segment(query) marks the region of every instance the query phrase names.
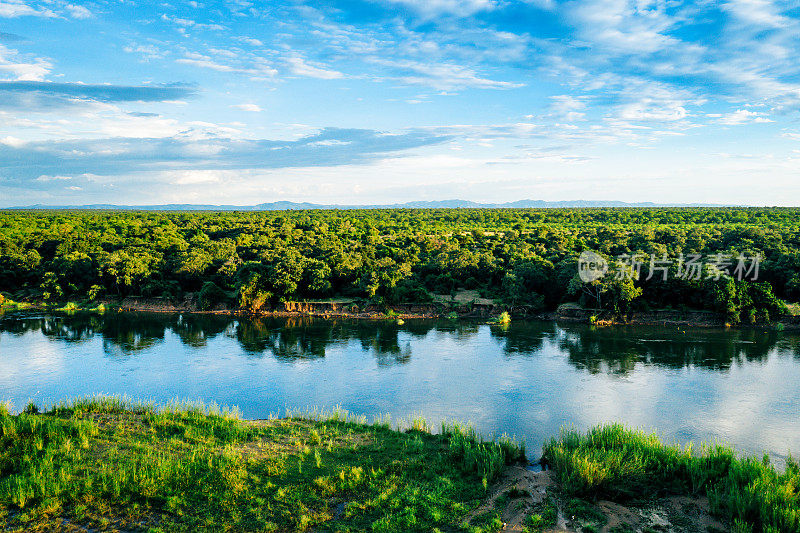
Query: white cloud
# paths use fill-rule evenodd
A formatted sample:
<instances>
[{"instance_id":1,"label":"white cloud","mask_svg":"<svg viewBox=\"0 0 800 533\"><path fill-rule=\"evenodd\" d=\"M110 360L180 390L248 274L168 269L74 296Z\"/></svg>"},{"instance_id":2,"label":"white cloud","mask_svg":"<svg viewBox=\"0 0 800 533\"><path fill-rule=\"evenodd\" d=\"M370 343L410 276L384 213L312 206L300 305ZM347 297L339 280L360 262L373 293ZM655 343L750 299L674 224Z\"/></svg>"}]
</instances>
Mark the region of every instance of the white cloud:
<instances>
[{"instance_id":1,"label":"white cloud","mask_svg":"<svg viewBox=\"0 0 800 533\"><path fill-rule=\"evenodd\" d=\"M175 63L191 65L203 68L206 68L222 72L235 72L241 70L228 65L215 62L210 57L192 53L187 56L189 57L177 59Z\"/></svg>"},{"instance_id":2,"label":"white cloud","mask_svg":"<svg viewBox=\"0 0 800 533\"><path fill-rule=\"evenodd\" d=\"M383 0L383 3L398 4L406 6L427 17L445 14L450 14L460 16L467 16L480 11L486 11L495 9L498 5L498 2L494 0Z\"/></svg>"},{"instance_id":3,"label":"white cloud","mask_svg":"<svg viewBox=\"0 0 800 533\"><path fill-rule=\"evenodd\" d=\"M3 62L0 58L0 72L10 72L16 81L42 81L49 72L52 64L42 61L33 64L29 63L21 63Z\"/></svg>"},{"instance_id":4,"label":"white cloud","mask_svg":"<svg viewBox=\"0 0 800 533\"><path fill-rule=\"evenodd\" d=\"M730 0L724 4L724 8L745 23L778 28L787 26L791 23L789 19L777 13L775 7L774 3L768 0Z\"/></svg>"},{"instance_id":5,"label":"white cloud","mask_svg":"<svg viewBox=\"0 0 800 533\"><path fill-rule=\"evenodd\" d=\"M727 125L737 125L754 122L755 123L769 123L773 121L763 116L762 113L755 112L744 109L735 110L737 111L720 116L717 121L722 124Z\"/></svg>"},{"instance_id":6,"label":"white cloud","mask_svg":"<svg viewBox=\"0 0 800 533\"><path fill-rule=\"evenodd\" d=\"M131 44L123 48L124 52L138 54L146 61L157 59L161 59L165 57L167 53L152 45Z\"/></svg>"},{"instance_id":7,"label":"white cloud","mask_svg":"<svg viewBox=\"0 0 800 533\"><path fill-rule=\"evenodd\" d=\"M582 120L586 117L583 111L587 108L586 99L578 96L566 95L557 95L550 97L551 102L550 106L552 115L560 118L568 122L572 122Z\"/></svg>"},{"instance_id":8,"label":"white cloud","mask_svg":"<svg viewBox=\"0 0 800 533\"><path fill-rule=\"evenodd\" d=\"M683 119L687 116L687 111L679 102L673 101L662 101L650 99L645 99L634 102L622 106L619 115L623 120L642 121L675 121Z\"/></svg>"},{"instance_id":9,"label":"white cloud","mask_svg":"<svg viewBox=\"0 0 800 533\"><path fill-rule=\"evenodd\" d=\"M589 39L595 43L613 50L635 53L638 55L651 53L679 43L677 39L666 34L675 23L675 19L665 13L665 5L660 2L644 1L630 2L626 0L594 0L575 3L568 11L568 17L573 20L582 36Z\"/></svg>"},{"instance_id":10,"label":"white cloud","mask_svg":"<svg viewBox=\"0 0 800 533\"><path fill-rule=\"evenodd\" d=\"M618 81L636 79L652 84L659 80L678 79L682 81L658 81L663 85L687 89L696 98L716 99L722 91L729 94L729 100L740 106L751 102L796 107L800 105L800 84L796 80L795 51L800 44L800 23L790 15L786 4L761 0L733 0L722 5L729 16L720 16L713 3L667 3L650 1L606 0L588 0L564 4L560 8L562 16L572 24L576 38L540 40L536 43L545 53L547 64L542 70L558 82L586 92L602 90L607 100L628 92ZM679 31L682 27L696 25L700 21L719 22L720 31L701 40L688 41ZM667 116L679 116L679 112Z\"/></svg>"},{"instance_id":11,"label":"white cloud","mask_svg":"<svg viewBox=\"0 0 800 533\"><path fill-rule=\"evenodd\" d=\"M239 41L242 42L249 44L253 46L262 47L264 46L264 44L261 40L249 37L248 37L243 36L235 38Z\"/></svg>"},{"instance_id":12,"label":"white cloud","mask_svg":"<svg viewBox=\"0 0 800 533\"><path fill-rule=\"evenodd\" d=\"M259 112L263 111L261 107L256 104L247 103L232 105L229 107L251 112Z\"/></svg>"},{"instance_id":13,"label":"white cloud","mask_svg":"<svg viewBox=\"0 0 800 533\"><path fill-rule=\"evenodd\" d=\"M145 138L168 137L181 133L185 127L178 120L156 116L134 116L113 113L97 121L96 127L97 131L110 136L117 137Z\"/></svg>"},{"instance_id":14,"label":"white cloud","mask_svg":"<svg viewBox=\"0 0 800 533\"><path fill-rule=\"evenodd\" d=\"M67 4L65 7L72 17L76 19L88 19L93 17L93 13L85 7L71 4Z\"/></svg>"},{"instance_id":15,"label":"white cloud","mask_svg":"<svg viewBox=\"0 0 800 533\"><path fill-rule=\"evenodd\" d=\"M177 185L191 185L207 183L215 183L220 182L227 178L235 177L236 172L216 170L186 170L184 171L176 171L172 174L172 178Z\"/></svg>"},{"instance_id":16,"label":"white cloud","mask_svg":"<svg viewBox=\"0 0 800 533\"><path fill-rule=\"evenodd\" d=\"M306 77L330 80L342 78L343 74L337 71L325 68L321 66L312 65L300 56L295 54L287 58L286 62L291 73L297 75Z\"/></svg>"},{"instance_id":17,"label":"white cloud","mask_svg":"<svg viewBox=\"0 0 800 533\"><path fill-rule=\"evenodd\" d=\"M52 67L51 63L43 59L38 58L30 62L24 61L16 50L9 49L0 44L0 73L6 72L12 75L14 80L21 81L41 81L49 74Z\"/></svg>"},{"instance_id":18,"label":"white cloud","mask_svg":"<svg viewBox=\"0 0 800 533\"><path fill-rule=\"evenodd\" d=\"M179 31L184 32L186 28L191 28L211 30L220 31L228 29L219 24L211 24L199 23L194 20L171 16L162 13L161 20L167 22L171 22L178 26L179 26Z\"/></svg>"},{"instance_id":19,"label":"white cloud","mask_svg":"<svg viewBox=\"0 0 800 533\"><path fill-rule=\"evenodd\" d=\"M310 146L345 146L353 143L350 141L346 141L335 139L317 141L307 144Z\"/></svg>"},{"instance_id":20,"label":"white cloud","mask_svg":"<svg viewBox=\"0 0 800 533\"><path fill-rule=\"evenodd\" d=\"M72 180L73 178L72 176L50 175L40 175L35 181L45 182L56 181L61 181Z\"/></svg>"},{"instance_id":21,"label":"white cloud","mask_svg":"<svg viewBox=\"0 0 800 533\"><path fill-rule=\"evenodd\" d=\"M254 58L248 64L240 65L233 65L226 63L219 59L193 52L187 52L184 57L176 60L177 63L191 65L202 68L205 68L221 72L239 73L257 77L273 77L278 74L278 70L262 58ZM225 60L231 61L229 57Z\"/></svg>"},{"instance_id":22,"label":"white cloud","mask_svg":"<svg viewBox=\"0 0 800 533\"><path fill-rule=\"evenodd\" d=\"M8 18L12 18L24 16L55 17L57 15L50 10L45 8L38 9L32 7L21 0L6 0L4 1L0 1L0 17Z\"/></svg>"},{"instance_id":23,"label":"white cloud","mask_svg":"<svg viewBox=\"0 0 800 533\"><path fill-rule=\"evenodd\" d=\"M0 139L0 144L2 144L16 148L24 147L25 141L15 137L11 136L7 136Z\"/></svg>"},{"instance_id":24,"label":"white cloud","mask_svg":"<svg viewBox=\"0 0 800 533\"><path fill-rule=\"evenodd\" d=\"M439 90L454 90L468 88L491 89L510 89L522 87L521 83L494 80L482 77L471 68L451 63L427 63L408 60L390 60L378 58L371 58L372 62L393 68L400 72L396 79L408 84L429 86Z\"/></svg>"}]
</instances>

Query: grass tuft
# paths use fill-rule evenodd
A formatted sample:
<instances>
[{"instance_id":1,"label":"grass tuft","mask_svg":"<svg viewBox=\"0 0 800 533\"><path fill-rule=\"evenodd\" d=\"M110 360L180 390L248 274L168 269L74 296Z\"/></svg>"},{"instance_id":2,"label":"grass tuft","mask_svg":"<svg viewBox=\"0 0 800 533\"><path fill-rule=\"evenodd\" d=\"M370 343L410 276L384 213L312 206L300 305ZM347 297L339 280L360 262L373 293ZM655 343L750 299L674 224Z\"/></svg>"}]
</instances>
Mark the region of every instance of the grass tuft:
<instances>
[{"instance_id":1,"label":"grass tuft","mask_svg":"<svg viewBox=\"0 0 800 533\"><path fill-rule=\"evenodd\" d=\"M505 436L496 441L485 441L475 432L474 428L453 423L443 423L441 433L448 439L450 455L459 462L465 470L478 472L488 482L494 481L507 465L525 460L525 448L524 443L519 443Z\"/></svg>"},{"instance_id":2,"label":"grass tuft","mask_svg":"<svg viewBox=\"0 0 800 533\"><path fill-rule=\"evenodd\" d=\"M698 451L689 446L665 446L655 434L649 434L617 424L598 426L584 434L570 429L562 431L559 437L546 444L543 457L554 469L563 488L568 494L584 497L605 497L616 500L674 494L692 495L707 494L712 512L745 528L749 527L758 532L800 532L800 469L797 462L790 458L783 473L777 471L766 456L762 459L737 457L732 448L719 445L703 445Z\"/></svg>"},{"instance_id":3,"label":"grass tuft","mask_svg":"<svg viewBox=\"0 0 800 533\"><path fill-rule=\"evenodd\" d=\"M112 396L97 395L93 396L86 396L67 401L63 401L55 404L45 412L48 414L65 418L90 414L124 414L128 413L139 414L151 413L157 409L155 403L135 401L125 396Z\"/></svg>"}]
</instances>

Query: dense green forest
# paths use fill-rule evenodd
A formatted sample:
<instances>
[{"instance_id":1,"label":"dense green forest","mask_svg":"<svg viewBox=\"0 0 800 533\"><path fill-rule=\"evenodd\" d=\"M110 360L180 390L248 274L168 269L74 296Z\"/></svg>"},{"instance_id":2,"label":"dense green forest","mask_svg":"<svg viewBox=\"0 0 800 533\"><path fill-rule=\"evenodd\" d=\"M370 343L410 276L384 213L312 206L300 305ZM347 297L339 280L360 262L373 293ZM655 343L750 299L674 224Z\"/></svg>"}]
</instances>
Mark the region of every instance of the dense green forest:
<instances>
[{"instance_id":1,"label":"dense green forest","mask_svg":"<svg viewBox=\"0 0 800 533\"><path fill-rule=\"evenodd\" d=\"M730 322L767 322L787 310L783 302L800 301L800 209L778 208L654 208L618 209L463 209L236 212L0 211L0 290L8 298L54 302L134 295L180 299L192 292L206 309L221 303L255 310L283 300L310 300L344 296L386 304L430 301L434 294L450 295L468 289L509 306L537 310L552 309L567 301L620 313L651 308L704 309L725 313ZM666 281L660 273L647 279L647 261L638 277L608 275L587 285L578 278L578 255L588 249L608 258L613 271L632 270L614 258L635 255L676 258L684 254L726 254L733 258L728 273L705 266L697 278L682 278L677 261L669 266ZM757 281L736 279L733 269L738 256L761 257Z\"/></svg>"}]
</instances>

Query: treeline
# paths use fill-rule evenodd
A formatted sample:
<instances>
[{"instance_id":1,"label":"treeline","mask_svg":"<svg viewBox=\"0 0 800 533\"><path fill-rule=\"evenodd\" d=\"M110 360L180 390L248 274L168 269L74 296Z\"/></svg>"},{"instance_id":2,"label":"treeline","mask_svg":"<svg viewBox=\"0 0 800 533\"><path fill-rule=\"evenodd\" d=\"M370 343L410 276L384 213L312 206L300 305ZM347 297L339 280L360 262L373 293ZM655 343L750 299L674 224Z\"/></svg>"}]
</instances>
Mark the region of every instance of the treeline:
<instances>
[{"instance_id":1,"label":"treeline","mask_svg":"<svg viewBox=\"0 0 800 533\"><path fill-rule=\"evenodd\" d=\"M431 301L433 294L451 295L466 288L510 305L549 310L569 300L622 313L635 309L674 307L711 310L726 313L731 322L768 321L786 310L781 300L800 301L800 210L784 208L760 209L630 209L480 209L166 213L162 212L34 212L8 211L0 213L0 291L18 300L61 301L132 295L180 299L193 292L205 308L223 304L255 309L283 300L349 297L387 303ZM609 259L637 254L676 258L688 254L761 257L758 281L743 281L705 267L698 279L682 279L675 264L665 282L660 275L621 280L611 275L588 285L578 279L578 255L590 249Z\"/></svg>"}]
</instances>

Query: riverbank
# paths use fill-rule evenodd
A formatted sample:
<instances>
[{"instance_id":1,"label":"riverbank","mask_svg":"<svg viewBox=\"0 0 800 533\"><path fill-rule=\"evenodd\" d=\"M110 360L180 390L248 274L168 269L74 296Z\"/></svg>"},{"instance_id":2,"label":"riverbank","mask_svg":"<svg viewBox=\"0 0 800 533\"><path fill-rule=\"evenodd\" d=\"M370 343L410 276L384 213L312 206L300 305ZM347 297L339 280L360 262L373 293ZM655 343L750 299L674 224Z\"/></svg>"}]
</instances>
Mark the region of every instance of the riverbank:
<instances>
[{"instance_id":1,"label":"riverbank","mask_svg":"<svg viewBox=\"0 0 800 533\"><path fill-rule=\"evenodd\" d=\"M486 490L508 465L524 459L524 448L511 441L484 442L472 432L456 425L445 426L439 435L430 434L422 420L409 421L408 431L393 430L388 419L367 425L366 420L343 413L301 413L283 420L241 421L235 412L200 406L169 406L161 408L106 398L66 403L41 414L32 405L16 417L1 413L3 449L0 453L0 529L7 531L61 531L98 530L193 531L202 530L289 531L324 530L353 531L425 531L460 528L465 516L478 505Z\"/></svg>"},{"instance_id":2,"label":"riverbank","mask_svg":"<svg viewBox=\"0 0 800 533\"><path fill-rule=\"evenodd\" d=\"M800 465L790 457L783 472L779 472L770 464L768 456L739 458L732 448L718 444L710 445L704 444L697 450L691 446L665 445L655 435L629 429L617 424L596 427L585 434L565 429L560 436L544 446L543 461L552 466L563 493L592 500L607 499L616 502L652 499L668 496L679 498L703 498L702 503L713 515L726 521L734 532L780 532L795 533L800 531Z\"/></svg>"},{"instance_id":3,"label":"riverbank","mask_svg":"<svg viewBox=\"0 0 800 533\"><path fill-rule=\"evenodd\" d=\"M17 416L0 409L0 527L5 531L152 531L238 530L244 531L464 531L479 533L503 531L602 531L618 533L637 531L725 531L737 519L736 531L758 531L770 524L778 531L797 531L799 473L792 462L782 474L756 460L740 460L718 447L694 460L685 449L665 447L658 441L617 426L597 429L589 435L566 433L546 446L544 458L556 469L536 472L526 463L524 446L510 440L484 441L470 429L454 424L445 425L435 435L421 418L394 425L387 418L372 422L343 412L297 412L284 419L241 421L237 411L199 405L158 406L130 403L110 397L64 403L42 413L32 404ZM752 502L758 503L761 514L751 513Z\"/></svg>"},{"instance_id":4,"label":"riverbank","mask_svg":"<svg viewBox=\"0 0 800 533\"><path fill-rule=\"evenodd\" d=\"M417 303L382 305L356 300L345 299L322 301L288 301L254 310L231 308L221 305L209 310L199 309L196 299L191 297L176 301L159 298L128 297L119 299L103 299L80 304L72 303L49 305L43 302L14 302L4 305L3 309L25 309L67 311L112 311L168 313L198 313L237 316L346 318L371 320L433 318L470 319L496 321L501 314L507 313L514 319L523 319L583 323L598 326L632 325L701 328L724 328L737 327L795 331L800 331L800 315L783 316L769 323L731 325L726 323L724 315L708 311L668 309L632 312L623 317L615 316L608 311L583 308L574 304L564 304L554 311L545 312L535 311L526 306L506 306L483 299L476 301L466 301L462 298L451 301L440 300L433 303Z\"/></svg>"}]
</instances>

